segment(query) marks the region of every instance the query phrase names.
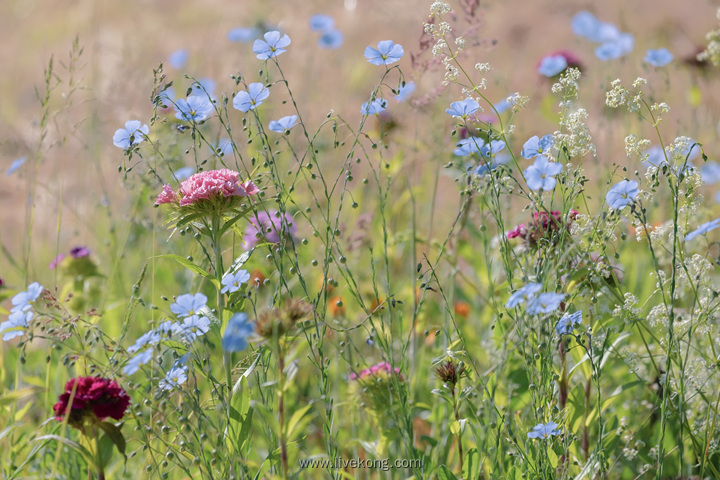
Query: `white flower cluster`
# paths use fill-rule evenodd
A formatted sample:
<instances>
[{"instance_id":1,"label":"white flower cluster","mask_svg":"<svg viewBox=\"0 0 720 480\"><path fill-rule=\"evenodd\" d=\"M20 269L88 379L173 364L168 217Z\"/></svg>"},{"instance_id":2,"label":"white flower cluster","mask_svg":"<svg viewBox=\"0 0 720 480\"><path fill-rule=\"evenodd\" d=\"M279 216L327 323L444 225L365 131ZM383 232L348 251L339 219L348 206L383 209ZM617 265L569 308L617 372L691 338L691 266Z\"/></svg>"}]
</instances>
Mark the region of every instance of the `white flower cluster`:
<instances>
[{"instance_id":1,"label":"white flower cluster","mask_svg":"<svg viewBox=\"0 0 720 480\"><path fill-rule=\"evenodd\" d=\"M596 154L596 147L593 142L589 127L587 126L588 114L586 110L582 108L578 108L577 110L566 115L561 121L561 125L566 130L554 132L554 149L557 153L563 146L567 148L570 157L583 156L591 152L594 157Z\"/></svg>"},{"instance_id":2,"label":"white flower cluster","mask_svg":"<svg viewBox=\"0 0 720 480\"><path fill-rule=\"evenodd\" d=\"M716 66L720 64L720 29L710 31L706 34L706 38L708 45L704 51L697 55L697 60L703 62L708 61ZM720 8L718 8L717 15L718 19L720 19Z\"/></svg>"},{"instance_id":3,"label":"white flower cluster","mask_svg":"<svg viewBox=\"0 0 720 480\"><path fill-rule=\"evenodd\" d=\"M647 139L640 139L635 135L631 134L625 138L625 144L626 154L629 159L636 158L642 160L647 160L648 156L645 152L650 146L651 142Z\"/></svg>"}]
</instances>

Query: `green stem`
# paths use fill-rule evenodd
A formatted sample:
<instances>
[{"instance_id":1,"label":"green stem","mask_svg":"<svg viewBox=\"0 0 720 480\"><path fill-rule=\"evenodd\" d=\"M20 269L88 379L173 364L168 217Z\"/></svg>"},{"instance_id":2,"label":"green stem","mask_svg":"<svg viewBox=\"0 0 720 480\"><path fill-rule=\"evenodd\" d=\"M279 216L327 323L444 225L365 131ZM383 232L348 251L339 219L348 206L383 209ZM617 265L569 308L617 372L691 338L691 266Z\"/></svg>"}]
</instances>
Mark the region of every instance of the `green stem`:
<instances>
[{"instance_id":1,"label":"green stem","mask_svg":"<svg viewBox=\"0 0 720 480\"><path fill-rule=\"evenodd\" d=\"M100 443L98 433L98 428L94 425L90 428L92 428L95 447L96 459L96 469L98 480L105 480L104 467L100 449Z\"/></svg>"}]
</instances>

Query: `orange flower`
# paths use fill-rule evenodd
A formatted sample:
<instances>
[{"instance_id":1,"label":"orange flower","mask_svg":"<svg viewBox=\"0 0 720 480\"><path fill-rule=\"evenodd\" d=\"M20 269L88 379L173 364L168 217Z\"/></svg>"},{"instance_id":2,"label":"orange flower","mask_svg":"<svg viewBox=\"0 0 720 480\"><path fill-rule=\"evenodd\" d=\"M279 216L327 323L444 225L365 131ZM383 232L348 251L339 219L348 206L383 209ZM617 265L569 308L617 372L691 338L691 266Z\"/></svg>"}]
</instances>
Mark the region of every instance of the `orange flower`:
<instances>
[{"instance_id":1,"label":"orange flower","mask_svg":"<svg viewBox=\"0 0 720 480\"><path fill-rule=\"evenodd\" d=\"M344 305L342 297L336 296L329 300L328 306L331 313L335 316L343 316L345 313Z\"/></svg>"},{"instance_id":2,"label":"orange flower","mask_svg":"<svg viewBox=\"0 0 720 480\"><path fill-rule=\"evenodd\" d=\"M467 318L469 316L471 309L470 303L460 301L456 301L454 306L454 310L455 314L463 318Z\"/></svg>"},{"instance_id":3,"label":"orange flower","mask_svg":"<svg viewBox=\"0 0 720 480\"><path fill-rule=\"evenodd\" d=\"M262 286L266 278L263 274L260 269L255 269L251 274L251 276L249 284L251 286L255 286L259 287Z\"/></svg>"}]
</instances>

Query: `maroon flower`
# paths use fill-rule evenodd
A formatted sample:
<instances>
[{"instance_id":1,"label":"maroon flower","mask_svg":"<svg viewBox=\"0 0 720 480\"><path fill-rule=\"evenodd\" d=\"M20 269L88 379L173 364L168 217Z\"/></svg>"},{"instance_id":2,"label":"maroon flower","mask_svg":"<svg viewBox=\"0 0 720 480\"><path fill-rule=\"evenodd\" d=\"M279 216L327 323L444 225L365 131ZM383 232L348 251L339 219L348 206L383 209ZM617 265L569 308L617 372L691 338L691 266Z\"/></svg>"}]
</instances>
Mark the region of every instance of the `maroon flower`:
<instances>
[{"instance_id":1,"label":"maroon flower","mask_svg":"<svg viewBox=\"0 0 720 480\"><path fill-rule=\"evenodd\" d=\"M71 256L76 259L87 257L90 255L90 251L87 247L83 246L77 246L73 248L72 248L70 252Z\"/></svg>"},{"instance_id":2,"label":"maroon flower","mask_svg":"<svg viewBox=\"0 0 720 480\"><path fill-rule=\"evenodd\" d=\"M569 231L572 224L578 214L579 213L572 208L568 215L568 219L566 224L563 223L562 213L558 211L553 211L549 212L544 211L540 212L534 212L531 220L527 225L523 223L506 233L507 239L519 238L523 239L528 246L537 246L542 239L557 241L557 235L563 228Z\"/></svg>"},{"instance_id":3,"label":"maroon flower","mask_svg":"<svg viewBox=\"0 0 720 480\"><path fill-rule=\"evenodd\" d=\"M117 420L121 420L130 402L130 398L124 390L114 381L100 377L81 377L67 381L64 393L60 395L59 400L53 407L57 420L62 422L64 415L69 414L68 424L82 430L85 421L101 421L108 417ZM75 393L71 400L73 389Z\"/></svg>"},{"instance_id":4,"label":"maroon flower","mask_svg":"<svg viewBox=\"0 0 720 480\"><path fill-rule=\"evenodd\" d=\"M0 287L1 289L4 285L4 282L2 278L0 278Z\"/></svg>"}]
</instances>

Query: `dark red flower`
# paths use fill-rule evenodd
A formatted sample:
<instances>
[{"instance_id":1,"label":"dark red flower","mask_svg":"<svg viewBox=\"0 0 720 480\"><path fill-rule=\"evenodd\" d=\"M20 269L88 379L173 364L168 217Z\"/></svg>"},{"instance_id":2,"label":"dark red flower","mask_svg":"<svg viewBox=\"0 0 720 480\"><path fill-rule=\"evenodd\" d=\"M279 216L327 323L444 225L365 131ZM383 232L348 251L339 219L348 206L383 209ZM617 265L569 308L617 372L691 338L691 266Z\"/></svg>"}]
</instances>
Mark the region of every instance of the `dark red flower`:
<instances>
[{"instance_id":1,"label":"dark red flower","mask_svg":"<svg viewBox=\"0 0 720 480\"><path fill-rule=\"evenodd\" d=\"M59 400L53 407L57 420L62 422L64 415L69 414L68 424L81 430L86 419L92 421L101 421L109 417L115 420L121 420L130 402L130 398L124 390L114 381L100 377L81 377L67 381L64 393L60 395ZM75 390L74 396L70 402L73 390Z\"/></svg>"}]
</instances>

